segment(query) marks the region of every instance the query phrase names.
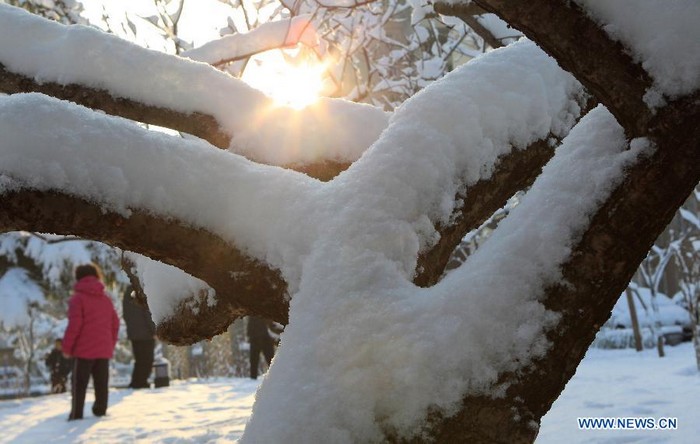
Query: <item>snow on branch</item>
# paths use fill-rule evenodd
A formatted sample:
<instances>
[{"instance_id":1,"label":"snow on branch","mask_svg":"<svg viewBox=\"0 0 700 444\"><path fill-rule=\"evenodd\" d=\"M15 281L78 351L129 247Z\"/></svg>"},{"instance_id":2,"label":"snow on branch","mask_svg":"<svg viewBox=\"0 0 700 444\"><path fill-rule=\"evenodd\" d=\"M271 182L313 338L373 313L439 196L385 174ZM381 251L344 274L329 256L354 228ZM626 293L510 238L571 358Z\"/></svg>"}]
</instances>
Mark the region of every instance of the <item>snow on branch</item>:
<instances>
[{"instance_id":1,"label":"snow on branch","mask_svg":"<svg viewBox=\"0 0 700 444\"><path fill-rule=\"evenodd\" d=\"M55 82L38 82L29 77L8 71L0 62L0 91L7 93L37 92L61 99L69 100L79 104L111 114L137 121L169 128L194 135L203 139L218 147L227 149L232 137L221 129L216 119L208 115L196 112L190 113L177 112L169 109L145 104L138 101L114 96L105 89L98 89L76 84L63 85Z\"/></svg>"},{"instance_id":2,"label":"snow on branch","mask_svg":"<svg viewBox=\"0 0 700 444\"><path fill-rule=\"evenodd\" d=\"M446 226L460 207L454 196L481 180L490 178L498 167L498 160L514 149L521 151L537 140L565 135L581 113L579 84L532 44L524 43L474 61L405 104L377 144L348 171L325 186L300 174L256 164L198 141L184 140L146 130L128 121L98 114L73 104L34 94L10 96L0 99L0 130L9 136L0 141L6 193L20 188L44 191L57 190L127 219L132 212L144 212L214 233L266 267L280 271L293 293L299 284L304 258L318 234L340 217L352 215L352 220L371 219L360 223L339 223L345 230L367 232L356 239L370 239L385 231L366 231L376 217L401 226L394 233L406 232L406 239L396 244L370 242L376 247L389 248L409 276L414 274L418 250L429 249L440 236L433 226ZM278 295L284 292L278 281L261 279L263 287ZM181 268L209 283L219 294L221 288L190 265ZM498 100L498 91L511 90L508 107ZM157 259L169 254L153 254L122 246ZM288 223L312 219L314 223ZM386 194L377 194L376 189L386 189ZM21 228L50 231L29 226Z\"/></svg>"},{"instance_id":3,"label":"snow on branch","mask_svg":"<svg viewBox=\"0 0 700 444\"><path fill-rule=\"evenodd\" d=\"M483 24L476 16L486 14L486 11L475 3L469 3L456 6L445 3L437 2L434 6L436 12L445 15L458 17L483 39L490 46L495 49L504 46L501 40L495 36L491 29Z\"/></svg>"},{"instance_id":4,"label":"snow on branch","mask_svg":"<svg viewBox=\"0 0 700 444\"><path fill-rule=\"evenodd\" d=\"M598 109L571 132L524 199L502 223L490 238L463 266L429 289L412 288L393 267L393 257L369 253L377 247L360 241L348 246L342 233L320 241L324 248L313 251L306 265L317 272L304 277L301 291L294 298L282 347L258 396L243 442L275 442L283 438L301 442L314 442L331 427L348 442L379 442L387 439L386 431L396 431L400 440L420 434L429 410L450 415L459 410L463 396L489 394L501 373L527 368L534 357L542 356L549 347L544 332L558 322L558 315L545 309L540 302L543 287L556 284L560 278L559 266L566 262L589 217L623 177L623 169L634 163L644 148L643 143L629 150L621 129L604 109ZM305 418L303 428L277 427L281 413L285 415L287 425ZM314 405L334 406L311 415ZM318 302L327 298L335 302L332 309ZM414 370L430 377L408 377ZM373 411L376 415L352 415L357 412ZM350 272L354 279L345 281L341 276ZM340 395L344 403L329 402ZM280 396L281 387L286 387L285 397ZM439 358L449 353L449 360Z\"/></svg>"},{"instance_id":5,"label":"snow on branch","mask_svg":"<svg viewBox=\"0 0 700 444\"><path fill-rule=\"evenodd\" d=\"M181 56L216 66L247 58L258 53L274 49L302 44L315 50L320 56L326 52L323 42L316 33L316 29L312 22L313 15L305 14L288 19L265 23L246 33L239 33L225 36L218 40L213 41L194 49L183 52Z\"/></svg>"},{"instance_id":6,"label":"snow on branch","mask_svg":"<svg viewBox=\"0 0 700 444\"><path fill-rule=\"evenodd\" d=\"M276 105L261 93L238 80L207 65L143 48L92 28L77 25L65 26L33 15L19 8L0 3L0 91L9 93L35 91L70 100L114 114L191 133L260 162L277 165L306 165L320 162L349 163L357 159L387 125L388 114L374 107L333 99L324 98L300 111Z\"/></svg>"},{"instance_id":7,"label":"snow on branch","mask_svg":"<svg viewBox=\"0 0 700 444\"><path fill-rule=\"evenodd\" d=\"M522 32L555 58L562 67L570 72L602 103L610 110L632 136L645 135L652 113L644 100L645 93L652 85L651 77L624 50L621 44L613 40L576 3L556 2L537 0L473 0L482 8L497 15ZM438 10L442 13L460 16L463 6L459 4L444 4Z\"/></svg>"},{"instance_id":8,"label":"snow on branch","mask_svg":"<svg viewBox=\"0 0 700 444\"><path fill-rule=\"evenodd\" d=\"M5 136L1 139L3 212L7 220L2 230L32 229L37 231L79 235L167 261L207 281L216 291L222 304L229 304L223 294L239 300L247 294L260 301L252 305L267 305L267 317L286 321L286 303L280 305L287 288L277 272L259 263L280 264L279 259L266 258L267 246L258 242L263 236L278 244L285 233L290 233L281 214L294 205L295 197L316 181L299 174L253 163L239 156L216 149L201 141L185 140L146 130L129 121L98 114L76 105L36 94L19 94L0 98L0 132ZM230 323L232 310L222 310L225 320ZM240 245L247 249L245 255L231 245ZM190 247L184 248L185 239L191 239ZM56 211L67 213L62 220ZM229 325L223 321L216 328Z\"/></svg>"},{"instance_id":9,"label":"snow on branch","mask_svg":"<svg viewBox=\"0 0 700 444\"><path fill-rule=\"evenodd\" d=\"M650 150L635 164L628 167L623 181L609 192L609 197L598 203L570 257L561 267L562 281L547 288L542 301L546 308L562 315L556 329L551 330L548 335L552 343L546 358L539 359L523 373L503 375L499 382L508 387L506 399L521 398L523 406L517 413L525 420L541 418L561 392L590 345L599 327L609 318L611 310L656 239L662 232L700 179L700 164L699 160L700 132L697 123L700 113L697 94L687 100L679 102L660 113L654 121L657 145ZM474 416L488 401L474 397L466 400L460 415L443 424L445 430L449 430L449 423L462 421L465 427L474 426ZM630 146L637 149L650 141L638 138ZM499 407L512 414L512 404ZM546 381L534 390L532 381Z\"/></svg>"}]
</instances>

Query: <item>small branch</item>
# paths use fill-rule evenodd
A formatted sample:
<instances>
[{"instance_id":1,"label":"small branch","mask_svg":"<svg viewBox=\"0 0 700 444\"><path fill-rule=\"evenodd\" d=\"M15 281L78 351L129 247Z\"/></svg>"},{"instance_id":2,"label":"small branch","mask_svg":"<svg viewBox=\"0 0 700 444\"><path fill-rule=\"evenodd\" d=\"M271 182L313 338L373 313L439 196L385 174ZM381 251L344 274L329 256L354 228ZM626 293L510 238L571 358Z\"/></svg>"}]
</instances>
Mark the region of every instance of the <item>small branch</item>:
<instances>
[{"instance_id":1,"label":"small branch","mask_svg":"<svg viewBox=\"0 0 700 444\"><path fill-rule=\"evenodd\" d=\"M413 281L417 286L428 287L437 283L442 275L452 253L465 235L470 231L478 227L518 191L531 185L540 173L542 168L554 154L554 149L543 140L539 140L524 150L514 150L499 162L492 177L486 180L481 180L467 190L466 195L462 192L456 199L463 199L463 204L456 223L450 226L438 227L440 238L439 242L433 247L419 256L416 275Z\"/></svg>"},{"instance_id":2,"label":"small branch","mask_svg":"<svg viewBox=\"0 0 700 444\"><path fill-rule=\"evenodd\" d=\"M29 232L29 234L44 241L45 243L50 244L55 244L64 242L79 241L84 240L74 236L65 236L60 238L52 239L45 236L41 234L34 232Z\"/></svg>"},{"instance_id":3,"label":"small branch","mask_svg":"<svg viewBox=\"0 0 700 444\"><path fill-rule=\"evenodd\" d=\"M495 37L491 31L480 23L476 17L469 15L458 16L478 35L490 46L495 49L499 48L504 46L501 40Z\"/></svg>"},{"instance_id":4,"label":"small branch","mask_svg":"<svg viewBox=\"0 0 700 444\"><path fill-rule=\"evenodd\" d=\"M470 3L466 5L456 5L441 3L434 3L435 11L443 15L458 17L463 21L490 46L495 49L503 46L502 41L494 36L490 30L481 24L475 16L487 13L484 9L474 3Z\"/></svg>"}]
</instances>

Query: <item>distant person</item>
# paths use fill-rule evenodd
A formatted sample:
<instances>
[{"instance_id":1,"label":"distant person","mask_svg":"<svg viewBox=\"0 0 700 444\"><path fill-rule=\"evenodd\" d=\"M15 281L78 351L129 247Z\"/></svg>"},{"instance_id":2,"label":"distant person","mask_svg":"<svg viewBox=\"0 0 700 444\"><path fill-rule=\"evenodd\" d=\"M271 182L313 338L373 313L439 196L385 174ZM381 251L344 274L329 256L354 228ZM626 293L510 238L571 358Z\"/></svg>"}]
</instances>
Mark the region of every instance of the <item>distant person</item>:
<instances>
[{"instance_id":1,"label":"distant person","mask_svg":"<svg viewBox=\"0 0 700 444\"><path fill-rule=\"evenodd\" d=\"M274 355L274 346L275 340L269 330L267 321L259 317L249 316L247 323L247 333L250 345L250 375L251 379L257 379L260 354L262 351L269 366Z\"/></svg>"},{"instance_id":2,"label":"distant person","mask_svg":"<svg viewBox=\"0 0 700 444\"><path fill-rule=\"evenodd\" d=\"M50 372L51 380L51 393L63 393L67 391L66 386L67 378L71 371L73 363L71 359L64 357L62 347L62 339L55 339L54 347L46 357L45 361L46 365Z\"/></svg>"},{"instance_id":3,"label":"distant person","mask_svg":"<svg viewBox=\"0 0 700 444\"><path fill-rule=\"evenodd\" d=\"M63 340L63 356L75 358L72 381L72 404L69 420L83 419L83 410L87 387L91 376L93 380L95 399L92 409L93 414L98 417L106 414L108 402L109 360L113 355L118 336L119 318L111 300L104 290L100 270L95 264L77 266L75 272L74 292L69 301L68 324Z\"/></svg>"},{"instance_id":4,"label":"distant person","mask_svg":"<svg viewBox=\"0 0 700 444\"><path fill-rule=\"evenodd\" d=\"M152 320L151 314L148 309L138 304L134 299L132 295L132 287L128 286L123 298L123 316L127 329L127 336L131 343L134 360L134 364L130 383L128 387L136 389L151 388L148 381L153 365L154 359L155 337L155 325Z\"/></svg>"}]
</instances>

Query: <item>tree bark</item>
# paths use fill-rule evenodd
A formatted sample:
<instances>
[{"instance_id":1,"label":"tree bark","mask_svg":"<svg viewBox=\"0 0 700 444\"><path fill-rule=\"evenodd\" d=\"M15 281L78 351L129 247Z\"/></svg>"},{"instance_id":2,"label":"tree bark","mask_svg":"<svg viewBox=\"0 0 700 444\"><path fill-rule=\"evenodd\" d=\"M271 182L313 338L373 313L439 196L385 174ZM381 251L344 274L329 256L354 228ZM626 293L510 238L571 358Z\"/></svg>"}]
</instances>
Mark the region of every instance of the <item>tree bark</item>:
<instances>
[{"instance_id":1,"label":"tree bark","mask_svg":"<svg viewBox=\"0 0 700 444\"><path fill-rule=\"evenodd\" d=\"M454 225L436 227L441 237L437 244L419 255L416 275L412 281L417 285L425 288L434 285L439 281L452 254L463 237L470 231L477 228L497 210L505 205L508 199L518 191L529 187L540 173L541 169L554 154L554 149L543 139L522 150L515 150L499 162L491 178L479 181L465 192L458 195L457 199L464 202Z\"/></svg>"},{"instance_id":2,"label":"tree bark","mask_svg":"<svg viewBox=\"0 0 700 444\"><path fill-rule=\"evenodd\" d=\"M113 115L144 123L168 128L202 138L218 148L229 149L232 135L223 130L219 122L213 116L199 112L185 113L161 107L146 104L133 99L116 97L106 90L93 88L78 84L70 84L64 85L53 82L40 83L24 75L11 72L0 62L0 91L7 94L37 92L60 99L69 101ZM349 167L350 163L320 160L314 163L285 165L281 167L295 170L324 181L329 180Z\"/></svg>"},{"instance_id":3,"label":"tree bark","mask_svg":"<svg viewBox=\"0 0 700 444\"><path fill-rule=\"evenodd\" d=\"M635 63L621 44L612 40L575 2L532 0L472 0L484 10L494 13L534 41L557 61L562 68L572 73L617 119L631 138L644 135L653 115L642 99L651 84L651 78L639 65ZM439 3L438 12L458 16L465 14L464 6Z\"/></svg>"},{"instance_id":4,"label":"tree bark","mask_svg":"<svg viewBox=\"0 0 700 444\"><path fill-rule=\"evenodd\" d=\"M643 351L643 344L639 324L636 309L631 291L628 287L625 291L629 309L630 313L631 321L635 344L635 347L638 352Z\"/></svg>"},{"instance_id":5,"label":"tree bark","mask_svg":"<svg viewBox=\"0 0 700 444\"><path fill-rule=\"evenodd\" d=\"M173 265L206 282L217 291L216 305L210 306L201 300L198 312L194 313L188 304L181 303L175 316L158 325L158 337L175 344L193 343L220 333L238 317L253 314L286 324L288 317L287 286L279 272L245 255L224 240L206 231L188 226L170 218L160 217L141 211L135 211L128 217L105 210L97 204L61 193L22 190L0 194L0 232L31 229L42 232L77 235L83 238L96 240Z\"/></svg>"},{"instance_id":6,"label":"tree bark","mask_svg":"<svg viewBox=\"0 0 700 444\"><path fill-rule=\"evenodd\" d=\"M517 374L503 374L499 385L507 389L504 397L496 399L482 396L465 397L461 412L447 419L433 414L431 434L437 442L533 442L537 434L541 418L560 394L580 363L600 326L607 320L614 305L653 243L700 180L700 92L672 103L652 115L642 99L651 83L649 77L625 52L620 44L613 41L573 3L507 0L473 0L478 4L515 26L549 53L615 115L630 137L646 136L657 145L656 152L629 169L625 179L599 208L562 271L566 284L547 288L543 302L547 308L562 315L559 325L547 334L552 344L547 354Z\"/></svg>"},{"instance_id":7,"label":"tree bark","mask_svg":"<svg viewBox=\"0 0 700 444\"><path fill-rule=\"evenodd\" d=\"M630 169L624 181L599 208L568 261L562 268L565 285L551 287L546 290L544 300L546 308L562 315L561 322L547 335L552 344L546 356L523 369L521 374L503 374L498 385L507 387L506 396L497 399L481 396L464 398L462 411L450 418L432 417L432 434L438 442L532 442L536 437L541 419L562 391L584 356L600 326L609 318L611 310L653 243L700 180L700 100L700 93L669 106L653 121L650 131L657 144L657 152Z\"/></svg>"},{"instance_id":8,"label":"tree bark","mask_svg":"<svg viewBox=\"0 0 700 444\"><path fill-rule=\"evenodd\" d=\"M39 83L32 79L23 75L10 72L4 65L0 64L0 91L8 94L36 92L76 103L86 107L103 111L108 114L119 116L136 121L169 128L199 137L220 148L227 149L230 143L231 136L222 130L214 117L200 113L183 113L160 107L144 104L131 99L116 97L106 90L92 88L77 84L70 84L64 85L53 82Z\"/></svg>"}]
</instances>

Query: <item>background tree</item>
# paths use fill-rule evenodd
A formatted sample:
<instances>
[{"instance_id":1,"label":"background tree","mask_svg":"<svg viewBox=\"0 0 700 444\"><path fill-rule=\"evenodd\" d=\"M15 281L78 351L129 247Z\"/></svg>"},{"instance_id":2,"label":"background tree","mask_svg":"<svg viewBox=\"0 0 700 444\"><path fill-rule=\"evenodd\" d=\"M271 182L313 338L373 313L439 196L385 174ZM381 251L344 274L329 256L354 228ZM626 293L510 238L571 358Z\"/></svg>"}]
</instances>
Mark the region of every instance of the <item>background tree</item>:
<instances>
[{"instance_id":1,"label":"background tree","mask_svg":"<svg viewBox=\"0 0 700 444\"><path fill-rule=\"evenodd\" d=\"M674 261L680 271L680 298L684 307L688 309L690 315L693 343L695 347L696 359L700 371L700 331L698 330L700 323L700 222L693 214L686 210L681 214L689 223L688 230L681 234L674 244ZM693 196L697 199L699 195L697 188Z\"/></svg>"}]
</instances>

